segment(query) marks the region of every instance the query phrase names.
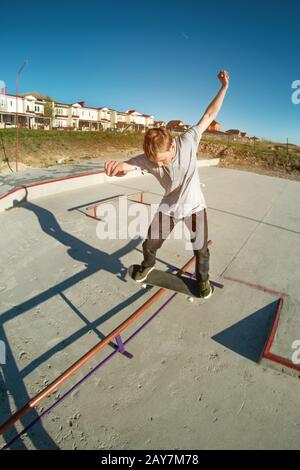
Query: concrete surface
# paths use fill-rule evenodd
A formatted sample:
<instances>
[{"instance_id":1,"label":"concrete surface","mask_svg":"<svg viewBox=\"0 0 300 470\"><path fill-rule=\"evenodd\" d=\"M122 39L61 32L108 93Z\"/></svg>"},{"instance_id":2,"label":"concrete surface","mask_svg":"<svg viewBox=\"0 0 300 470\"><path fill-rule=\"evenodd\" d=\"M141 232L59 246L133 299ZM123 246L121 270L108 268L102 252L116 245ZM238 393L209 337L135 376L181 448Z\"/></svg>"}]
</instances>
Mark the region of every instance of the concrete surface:
<instances>
[{"instance_id":1,"label":"concrete surface","mask_svg":"<svg viewBox=\"0 0 300 470\"><path fill-rule=\"evenodd\" d=\"M11 190L25 185L28 186L42 182L48 182L48 181L60 179L87 173L91 174L103 170L103 163L99 162L88 162L85 164L71 165L55 166L47 168L39 168L23 171L5 174L1 175L0 182L0 197L1 197Z\"/></svg>"},{"instance_id":2,"label":"concrete surface","mask_svg":"<svg viewBox=\"0 0 300 470\"><path fill-rule=\"evenodd\" d=\"M118 354L45 418L30 429L25 437L12 444L12 449L176 449L298 449L300 440L300 406L299 379L259 363L274 320L278 297L251 285L286 293L293 304L300 302L299 183L240 171L216 168L201 168L200 175L209 208L209 237L215 242L211 250L211 277L226 284L210 300L188 303L184 296L177 295L127 347L134 356L132 360ZM28 202L0 214L1 279L0 283L1 339L6 344L7 362L0 370L0 422L4 421L130 315L154 293L156 289L142 290L124 277L126 267L142 259L140 239L100 240L95 232L98 222L71 208L117 194L143 190L151 191L148 197L156 203L162 189L150 175L132 179L121 179ZM184 240L166 240L158 255L158 267L165 269L170 264L180 267L190 258L191 252L185 250ZM113 350L109 345L37 408L42 411ZM293 339L300 339L299 323L291 308L286 315L291 315L292 337L274 345L276 352L288 354L288 343ZM2 445L38 415L33 411L0 439ZM143 319L149 318L171 294L167 294L144 314ZM131 326L124 336L125 340L136 328Z\"/></svg>"}]
</instances>

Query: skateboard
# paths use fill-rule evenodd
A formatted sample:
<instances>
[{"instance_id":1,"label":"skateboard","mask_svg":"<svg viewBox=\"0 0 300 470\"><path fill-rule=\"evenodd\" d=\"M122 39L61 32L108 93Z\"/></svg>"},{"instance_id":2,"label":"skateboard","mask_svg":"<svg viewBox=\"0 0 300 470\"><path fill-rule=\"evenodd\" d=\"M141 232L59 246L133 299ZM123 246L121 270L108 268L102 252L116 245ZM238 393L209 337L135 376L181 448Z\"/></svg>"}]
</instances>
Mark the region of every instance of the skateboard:
<instances>
[{"instance_id":1,"label":"skateboard","mask_svg":"<svg viewBox=\"0 0 300 470\"><path fill-rule=\"evenodd\" d=\"M156 269L153 269L149 274L147 278L143 282L139 283L143 289L149 286L154 286L167 289L179 293L186 295L187 299L192 302L193 302L195 298L200 299L202 298L200 294L199 289L198 282L193 278L187 274L182 274L180 275L167 272ZM135 281L135 275L140 266L141 265L135 264L128 268L128 272L131 278ZM224 286L217 282L210 280L210 283L215 287L219 288L223 288Z\"/></svg>"}]
</instances>

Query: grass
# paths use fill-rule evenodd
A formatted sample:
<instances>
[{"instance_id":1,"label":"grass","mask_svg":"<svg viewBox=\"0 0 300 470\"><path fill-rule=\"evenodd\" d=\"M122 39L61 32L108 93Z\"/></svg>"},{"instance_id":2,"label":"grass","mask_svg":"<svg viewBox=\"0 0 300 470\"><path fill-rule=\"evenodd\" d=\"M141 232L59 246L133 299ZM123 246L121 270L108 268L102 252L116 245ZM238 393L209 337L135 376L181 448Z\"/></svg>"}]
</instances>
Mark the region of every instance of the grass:
<instances>
[{"instance_id":1,"label":"grass","mask_svg":"<svg viewBox=\"0 0 300 470\"><path fill-rule=\"evenodd\" d=\"M139 133L124 133L126 134L101 131L81 131L75 132L71 131L69 132L53 130L49 131L25 129L20 128L19 131L20 142L26 145L30 144L35 145L55 142L69 144L75 142L83 143L98 142L109 142L117 146L122 145L136 143L137 140L142 142L143 136ZM13 128L9 129L1 129L0 134L3 138L5 146L15 145L16 139L16 129Z\"/></svg>"},{"instance_id":2,"label":"grass","mask_svg":"<svg viewBox=\"0 0 300 470\"><path fill-rule=\"evenodd\" d=\"M291 144L287 153L287 147L283 144L278 144L267 141L258 141L254 144L252 143L232 141L222 140L204 137L202 141L206 143L223 146L225 148L231 149L233 152L233 158L249 160L261 164L265 167L274 168L282 168L288 171L300 171L300 147Z\"/></svg>"},{"instance_id":3,"label":"grass","mask_svg":"<svg viewBox=\"0 0 300 470\"><path fill-rule=\"evenodd\" d=\"M85 131L71 132L53 130L49 131L25 129L19 128L20 155L20 160L24 163L35 166L47 166L53 164L58 156L62 156L75 160L88 155L92 155L96 156L107 151L132 149L133 147L142 149L143 135L139 133L116 133L104 131ZM16 140L16 128L9 129L0 129L0 160L5 161L4 153L10 160L14 159Z\"/></svg>"},{"instance_id":4,"label":"grass","mask_svg":"<svg viewBox=\"0 0 300 470\"><path fill-rule=\"evenodd\" d=\"M68 162L75 162L83 159L93 158L97 159L110 154L114 152L124 156L129 156L142 150L144 135L140 133L121 133L102 131L61 131L53 130L49 131L25 129L20 128L19 132L20 150L20 161L30 166L43 167L55 164L57 159L63 157ZM211 156L217 156L223 149L228 149L228 154L221 160L227 165L231 164L243 165L247 164L251 166L274 169L278 168L288 172L300 172L300 147L290 144L288 154L286 145L267 141L259 141L252 143L216 139L204 135L201 142L199 155L207 143L211 148ZM11 162L15 157L16 129L0 129L0 160L5 161L5 154Z\"/></svg>"}]
</instances>

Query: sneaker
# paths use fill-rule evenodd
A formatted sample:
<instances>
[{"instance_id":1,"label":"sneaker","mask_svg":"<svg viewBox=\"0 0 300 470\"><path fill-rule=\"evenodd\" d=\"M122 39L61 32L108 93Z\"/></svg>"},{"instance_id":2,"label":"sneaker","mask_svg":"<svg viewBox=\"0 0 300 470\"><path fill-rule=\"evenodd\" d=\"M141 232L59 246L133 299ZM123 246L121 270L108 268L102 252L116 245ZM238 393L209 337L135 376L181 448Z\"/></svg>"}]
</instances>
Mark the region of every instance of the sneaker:
<instances>
[{"instance_id":1,"label":"sneaker","mask_svg":"<svg viewBox=\"0 0 300 470\"><path fill-rule=\"evenodd\" d=\"M139 269L137 271L135 275L135 281L138 282L142 282L146 279L149 274L154 268L154 266L148 267L144 267L141 265Z\"/></svg>"},{"instance_id":2,"label":"sneaker","mask_svg":"<svg viewBox=\"0 0 300 470\"><path fill-rule=\"evenodd\" d=\"M210 298L213 295L214 291L214 286L208 281L204 281L206 282L200 282L200 292L201 298L206 299Z\"/></svg>"}]
</instances>

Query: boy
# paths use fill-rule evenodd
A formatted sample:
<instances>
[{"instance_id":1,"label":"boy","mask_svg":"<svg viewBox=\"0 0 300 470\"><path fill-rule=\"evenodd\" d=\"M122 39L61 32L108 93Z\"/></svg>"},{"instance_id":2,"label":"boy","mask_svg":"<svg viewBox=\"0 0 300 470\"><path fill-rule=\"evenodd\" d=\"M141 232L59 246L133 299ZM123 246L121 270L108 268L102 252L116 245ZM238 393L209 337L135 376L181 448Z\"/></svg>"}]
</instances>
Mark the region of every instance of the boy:
<instances>
[{"instance_id":1,"label":"boy","mask_svg":"<svg viewBox=\"0 0 300 470\"><path fill-rule=\"evenodd\" d=\"M205 200L201 190L197 166L197 150L202 134L216 117L221 107L229 85L229 73L223 70L217 75L221 83L221 88L204 113L197 124L193 126L179 136L173 139L165 128L153 128L146 131L143 145L144 153L130 159L126 162L110 161L105 164L106 174L110 176L122 176L131 171L139 169L143 172L148 172L156 177L165 190L165 194L155 215L148 229L147 239L142 243L144 259L135 278L138 283L145 280L150 272L154 268L156 253L179 220L183 220L189 229L195 257L196 276L201 296L206 299L212 295L214 288L209 282L209 258L207 216Z\"/></svg>"}]
</instances>

